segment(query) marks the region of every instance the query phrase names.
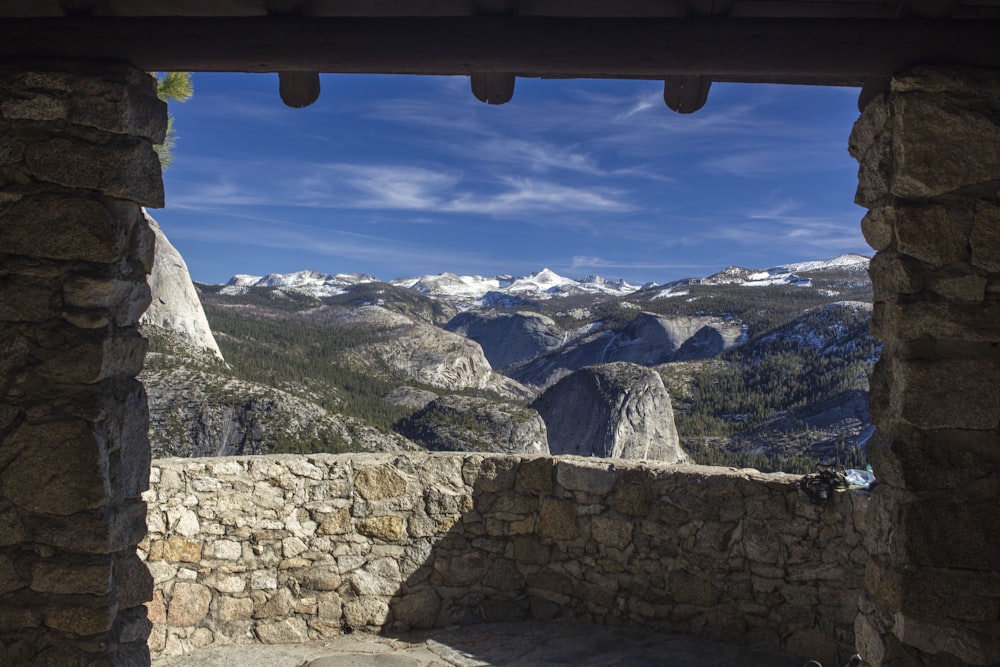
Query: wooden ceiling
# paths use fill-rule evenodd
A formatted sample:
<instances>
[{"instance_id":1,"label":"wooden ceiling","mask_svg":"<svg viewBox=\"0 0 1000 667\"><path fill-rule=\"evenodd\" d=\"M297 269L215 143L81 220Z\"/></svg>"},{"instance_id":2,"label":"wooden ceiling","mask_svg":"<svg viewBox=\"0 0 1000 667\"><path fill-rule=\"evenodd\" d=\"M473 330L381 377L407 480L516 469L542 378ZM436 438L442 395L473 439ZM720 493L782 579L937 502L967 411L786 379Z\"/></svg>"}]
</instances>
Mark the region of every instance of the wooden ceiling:
<instances>
[{"instance_id":1,"label":"wooden ceiling","mask_svg":"<svg viewBox=\"0 0 1000 667\"><path fill-rule=\"evenodd\" d=\"M777 82L877 87L896 71L916 64L941 63L1000 68L1000 0L503 0L1 0L0 9L0 60L78 59L123 60L148 70L280 72L289 103L302 107L318 90L318 72L471 75L473 92L485 102L500 103L510 99L516 77L609 77L665 80L665 101L679 112L699 108L712 81Z\"/></svg>"}]
</instances>

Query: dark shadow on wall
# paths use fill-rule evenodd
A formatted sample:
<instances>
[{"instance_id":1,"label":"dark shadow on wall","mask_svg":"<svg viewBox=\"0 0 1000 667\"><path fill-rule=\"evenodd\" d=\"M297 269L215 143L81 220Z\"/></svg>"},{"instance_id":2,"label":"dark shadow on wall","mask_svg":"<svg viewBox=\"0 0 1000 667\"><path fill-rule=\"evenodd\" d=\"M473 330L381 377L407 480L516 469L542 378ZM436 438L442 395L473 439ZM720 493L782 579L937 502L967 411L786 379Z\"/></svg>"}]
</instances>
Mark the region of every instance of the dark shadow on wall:
<instances>
[{"instance_id":1,"label":"dark shadow on wall","mask_svg":"<svg viewBox=\"0 0 1000 667\"><path fill-rule=\"evenodd\" d=\"M414 511L403 528L412 537L423 534L422 523L434 532L426 559L410 572L390 597L383 621L353 613L373 609L365 600L365 575L344 578L355 599L344 601L345 621L389 633L481 623L570 620L609 626L629 626L785 652L834 664L844 663L853 651L852 623L863 566L849 563L858 544L824 544L824 537L842 534L843 514L814 506L790 482L768 483L750 473L689 467L625 465L597 459L534 457L485 457L472 455L459 459L461 471L405 457L396 458L393 467L401 477L421 480L423 512ZM393 514L378 517L380 499L355 501L360 531L379 529ZM369 484L356 478L356 497L363 497ZM850 500L840 509L850 513Z\"/></svg>"}]
</instances>

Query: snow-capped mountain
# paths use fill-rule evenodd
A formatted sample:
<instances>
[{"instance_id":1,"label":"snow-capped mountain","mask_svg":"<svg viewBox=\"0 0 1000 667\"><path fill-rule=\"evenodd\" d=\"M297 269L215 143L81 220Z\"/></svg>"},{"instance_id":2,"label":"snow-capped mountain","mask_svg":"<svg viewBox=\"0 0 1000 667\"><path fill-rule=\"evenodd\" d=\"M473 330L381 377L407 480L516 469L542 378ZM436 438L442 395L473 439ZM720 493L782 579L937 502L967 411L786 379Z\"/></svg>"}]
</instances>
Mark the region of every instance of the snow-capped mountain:
<instances>
[{"instance_id":1,"label":"snow-capped mountain","mask_svg":"<svg viewBox=\"0 0 1000 667\"><path fill-rule=\"evenodd\" d=\"M498 303L507 299L543 299L580 294L601 294L615 296L624 296L640 289L622 280L611 281L599 276L588 276L581 280L568 279L546 268L521 278L505 275L488 278L476 275L462 276L451 273L445 273L392 280L390 284L415 290L427 295L447 300L466 307ZM307 270L288 274L270 274L264 277L241 274L233 276L220 291L228 295L242 294L252 287L269 287L305 293L317 297L333 296L344 293L348 287L378 280L368 274L327 274Z\"/></svg>"},{"instance_id":2,"label":"snow-capped mountain","mask_svg":"<svg viewBox=\"0 0 1000 667\"><path fill-rule=\"evenodd\" d=\"M223 294L234 295L245 293L250 287L269 287L301 292L317 297L332 296L344 293L346 287L376 281L371 275L355 273L326 274L310 270L296 272L285 274L272 273L262 277L245 274L234 275L219 292Z\"/></svg>"},{"instance_id":3,"label":"snow-capped mountain","mask_svg":"<svg viewBox=\"0 0 1000 667\"><path fill-rule=\"evenodd\" d=\"M687 278L667 283L666 288L659 296L668 297L682 294L673 288L693 285L737 285L749 287L780 285L788 285L804 287L812 287L812 278L800 274L833 271L856 273L864 273L868 267L871 258L854 253L841 255L829 260L820 260L786 264L766 269L751 269L735 266L728 267L719 272L703 278Z\"/></svg>"},{"instance_id":4,"label":"snow-capped mountain","mask_svg":"<svg viewBox=\"0 0 1000 667\"><path fill-rule=\"evenodd\" d=\"M763 269L754 269L732 266L706 277L681 279L662 285L651 283L639 287L622 280L612 281L600 276L590 275L578 280L562 276L547 268L525 276L501 275L490 277L444 273L390 280L391 285L415 290L424 294L450 302L461 309L500 305L515 306L527 300L541 300L580 295L626 296L639 291L663 290L654 297L685 296L688 292L682 288L693 285L737 285L751 287L775 285L812 286L811 274L834 271L863 274L867 269L870 258L855 254L845 254L832 259L794 263ZM379 282L374 276L358 273L328 274L307 270L293 273L260 276L235 274L220 292L229 295L242 294L252 287L268 287L308 294L317 297L337 296L356 284Z\"/></svg>"}]
</instances>

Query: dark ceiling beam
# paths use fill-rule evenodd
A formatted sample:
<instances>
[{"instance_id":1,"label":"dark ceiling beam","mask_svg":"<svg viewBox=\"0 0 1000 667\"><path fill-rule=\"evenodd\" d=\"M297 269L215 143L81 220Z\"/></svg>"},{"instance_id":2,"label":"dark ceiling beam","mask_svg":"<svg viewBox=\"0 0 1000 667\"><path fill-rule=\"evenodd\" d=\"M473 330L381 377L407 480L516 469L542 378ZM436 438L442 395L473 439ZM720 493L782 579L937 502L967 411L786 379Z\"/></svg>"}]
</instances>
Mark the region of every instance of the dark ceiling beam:
<instances>
[{"instance_id":1,"label":"dark ceiling beam","mask_svg":"<svg viewBox=\"0 0 1000 667\"><path fill-rule=\"evenodd\" d=\"M149 71L333 72L352 73L459 74L502 71L520 76L646 78L693 74L718 80L860 85L866 80L888 76L902 68L927 61L1000 68L1000 20L866 19L766 19L706 17L675 19L553 18L510 16L481 16L430 18L325 18L294 16L207 18L173 17L139 18L76 16L58 18L0 19L0 59L80 58L125 60Z\"/></svg>"}]
</instances>

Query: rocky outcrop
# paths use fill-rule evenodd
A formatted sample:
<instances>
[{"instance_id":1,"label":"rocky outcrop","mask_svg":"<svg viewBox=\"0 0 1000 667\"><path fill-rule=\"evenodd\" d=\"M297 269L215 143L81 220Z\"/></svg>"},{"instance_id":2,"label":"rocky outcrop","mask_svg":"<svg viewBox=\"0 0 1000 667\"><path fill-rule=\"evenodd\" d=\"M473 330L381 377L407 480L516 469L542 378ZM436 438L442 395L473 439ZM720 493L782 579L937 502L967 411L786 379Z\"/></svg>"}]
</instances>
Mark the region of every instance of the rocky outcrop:
<instances>
[{"instance_id":1,"label":"rocky outcrop","mask_svg":"<svg viewBox=\"0 0 1000 667\"><path fill-rule=\"evenodd\" d=\"M549 454L545 423L536 411L525 406L472 397L458 396L446 396L433 401L406 421L401 430L404 435L431 450L438 451L473 451L515 454Z\"/></svg>"},{"instance_id":2,"label":"rocky outcrop","mask_svg":"<svg viewBox=\"0 0 1000 667\"><path fill-rule=\"evenodd\" d=\"M735 345L743 334L741 325L716 317L663 316L642 312L622 327L602 330L577 340L566 347L520 364L516 364L506 371L509 375L520 382L534 386L547 386L567 372L596 364L616 362L620 361L649 366L675 361L710 358Z\"/></svg>"},{"instance_id":3,"label":"rocky outcrop","mask_svg":"<svg viewBox=\"0 0 1000 667\"><path fill-rule=\"evenodd\" d=\"M530 397L530 391L515 381L496 373L484 355L481 347L473 341L435 326L413 321L407 317L376 306L358 308L352 324L369 323L388 332L378 340L354 348L349 355L352 363L371 372L400 374L415 381L447 390L482 390L519 401Z\"/></svg>"},{"instance_id":4,"label":"rocky outcrop","mask_svg":"<svg viewBox=\"0 0 1000 667\"><path fill-rule=\"evenodd\" d=\"M331 412L312 401L275 388L234 379L200 367L164 365L163 354L150 353L146 368L140 376L147 388L150 417L150 443L154 456L178 456L193 457L260 454L282 451L286 452L387 451L416 448L413 444L398 434L379 431L350 418Z\"/></svg>"},{"instance_id":5,"label":"rocky outcrop","mask_svg":"<svg viewBox=\"0 0 1000 667\"><path fill-rule=\"evenodd\" d=\"M501 369L513 363L532 358L559 348L565 341L564 334L552 319L539 313L527 312L466 311L458 315L446 324L444 328L478 342L493 368Z\"/></svg>"},{"instance_id":6,"label":"rocky outcrop","mask_svg":"<svg viewBox=\"0 0 1000 667\"><path fill-rule=\"evenodd\" d=\"M190 277L185 261L168 240L156 221L144 211L145 218L155 235L155 258L148 280L151 292L151 302L140 322L147 326L155 326L176 333L185 343L198 350L205 350L221 360L222 355L207 320L195 287Z\"/></svg>"},{"instance_id":7,"label":"rocky outcrop","mask_svg":"<svg viewBox=\"0 0 1000 667\"><path fill-rule=\"evenodd\" d=\"M619 363L588 367L575 372L559 381L532 404L546 422L550 452L554 454L571 454L587 456L656 460L669 463L686 462L687 458L680 446L669 395L659 375L655 370L636 365Z\"/></svg>"}]
</instances>

